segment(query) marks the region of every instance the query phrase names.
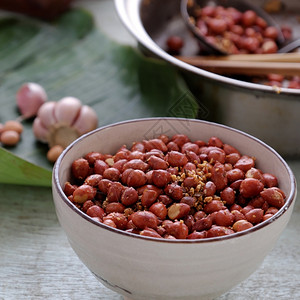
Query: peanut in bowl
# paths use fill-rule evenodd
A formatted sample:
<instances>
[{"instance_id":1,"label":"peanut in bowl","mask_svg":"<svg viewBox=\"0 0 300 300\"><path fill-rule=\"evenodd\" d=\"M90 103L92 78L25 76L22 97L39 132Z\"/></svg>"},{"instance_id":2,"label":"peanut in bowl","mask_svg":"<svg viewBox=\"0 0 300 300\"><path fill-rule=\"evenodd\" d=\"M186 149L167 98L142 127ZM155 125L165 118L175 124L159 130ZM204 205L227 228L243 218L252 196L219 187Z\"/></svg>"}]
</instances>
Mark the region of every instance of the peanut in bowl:
<instances>
[{"instance_id":1,"label":"peanut in bowl","mask_svg":"<svg viewBox=\"0 0 300 300\"><path fill-rule=\"evenodd\" d=\"M104 285L130 299L212 299L227 291L245 279L257 269L273 246L289 221L296 196L296 185L294 177L290 169L283 159L271 148L259 140L240 131L221 125L204 121L173 118L152 118L127 121L100 128L79 138L65 150L56 162L53 173L53 196L59 221L65 232L73 249L81 260ZM171 137L177 134L185 135L192 141L208 141L212 136L218 137L225 143L237 149L242 154L247 154L255 158L256 167L266 173L274 174L277 178L279 187L285 196L284 204L273 214L259 223L242 231L234 231L231 224L226 227L231 234L215 234L200 238L197 234L188 238L186 234L177 236L175 232L159 231L156 226L160 227L163 221L159 219L157 224L153 226L151 222L141 226L137 220L128 219L130 226L123 229L113 226L112 222L116 225L113 218L106 218L110 211L105 212L110 203L121 203L127 210L132 208L132 215L138 211L154 213L150 208L152 204L142 203L141 197L134 203L108 201L102 208L105 213L102 217L87 213L87 209L83 211L81 204L65 194L65 183L74 180L71 170L73 162L91 152L110 153L112 159L124 144L130 149L134 142L154 139L158 136L157 131ZM173 202L165 205L170 210L165 217L170 222L183 225L185 221L177 213L176 207L180 206L181 200L169 194ZM203 230L191 226L191 230L208 234L209 229ZM195 214L196 205L192 204L188 214ZM225 227L217 225L219 221L214 220L212 227ZM164 187L160 187L164 195L169 191ZM129 187L131 181L127 181L123 185ZM218 197L221 192L220 187L215 196ZM193 191L184 189L184 194ZM102 202L107 201L107 194ZM167 161L170 166L173 161ZM175 238L165 238L169 235ZM198 196L193 194L192 198Z\"/></svg>"}]
</instances>

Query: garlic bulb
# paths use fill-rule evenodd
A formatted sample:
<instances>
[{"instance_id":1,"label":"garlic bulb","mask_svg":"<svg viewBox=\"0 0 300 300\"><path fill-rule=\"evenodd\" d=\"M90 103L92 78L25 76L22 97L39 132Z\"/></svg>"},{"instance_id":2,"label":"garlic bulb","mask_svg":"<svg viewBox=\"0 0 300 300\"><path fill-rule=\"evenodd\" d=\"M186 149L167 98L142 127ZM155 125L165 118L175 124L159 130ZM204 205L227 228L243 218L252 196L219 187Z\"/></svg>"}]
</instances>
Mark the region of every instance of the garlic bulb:
<instances>
[{"instance_id":1,"label":"garlic bulb","mask_svg":"<svg viewBox=\"0 0 300 300\"><path fill-rule=\"evenodd\" d=\"M64 148L70 144L73 141L83 134L97 128L98 124L98 118L95 111L90 107L86 105L83 105L79 99L72 97L65 97L57 102L49 101L43 104L39 109L36 117L33 123L33 131L36 138L41 142L48 143L50 147L58 145L62 146Z\"/></svg>"}]
</instances>

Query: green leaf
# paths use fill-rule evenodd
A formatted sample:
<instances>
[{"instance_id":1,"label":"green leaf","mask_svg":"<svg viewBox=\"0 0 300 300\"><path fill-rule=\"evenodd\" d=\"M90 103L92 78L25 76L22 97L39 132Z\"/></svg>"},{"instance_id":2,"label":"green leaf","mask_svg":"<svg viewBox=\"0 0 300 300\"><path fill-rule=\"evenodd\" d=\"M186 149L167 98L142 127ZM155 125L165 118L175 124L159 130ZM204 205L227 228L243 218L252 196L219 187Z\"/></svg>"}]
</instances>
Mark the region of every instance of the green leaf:
<instances>
[{"instance_id":1,"label":"green leaf","mask_svg":"<svg viewBox=\"0 0 300 300\"><path fill-rule=\"evenodd\" d=\"M17 50L11 55L8 64L0 55L0 124L9 119L16 119L19 115L16 106L15 94L20 86L25 82L37 82L44 87L50 100L58 100L66 96L73 96L79 98L82 102L91 106L96 110L99 120L99 126L130 119L146 117L174 116L190 118L195 118L197 113L198 105L175 68L162 61L145 57L133 47L120 45L110 39L98 30L92 28L92 19L89 13L81 10L67 12L55 25L34 22L34 30L26 30L27 40L22 42L22 47L25 51ZM51 171L52 165L46 160L47 145L37 142L32 132L32 119L24 122L24 132L20 143L16 146L9 149L9 151L29 162ZM14 25L14 31L22 33L26 20L22 20L22 25L18 26L18 21ZM0 22L0 32L10 30ZM8 51L5 44L0 44L0 51ZM16 168L15 173L19 169L11 164L11 168ZM32 24L31 20L27 21Z\"/></svg>"},{"instance_id":2,"label":"green leaf","mask_svg":"<svg viewBox=\"0 0 300 300\"><path fill-rule=\"evenodd\" d=\"M70 11L66 14L64 15L56 21L55 25L59 27L65 35L73 35L78 38L82 38L92 30L94 26L92 15L89 12L79 8L80 9L75 9Z\"/></svg>"},{"instance_id":3,"label":"green leaf","mask_svg":"<svg viewBox=\"0 0 300 300\"><path fill-rule=\"evenodd\" d=\"M45 169L30 163L16 156L2 148L0 152L0 183L14 184L25 185L40 186L51 187L51 178L52 174L50 170Z\"/></svg>"}]
</instances>

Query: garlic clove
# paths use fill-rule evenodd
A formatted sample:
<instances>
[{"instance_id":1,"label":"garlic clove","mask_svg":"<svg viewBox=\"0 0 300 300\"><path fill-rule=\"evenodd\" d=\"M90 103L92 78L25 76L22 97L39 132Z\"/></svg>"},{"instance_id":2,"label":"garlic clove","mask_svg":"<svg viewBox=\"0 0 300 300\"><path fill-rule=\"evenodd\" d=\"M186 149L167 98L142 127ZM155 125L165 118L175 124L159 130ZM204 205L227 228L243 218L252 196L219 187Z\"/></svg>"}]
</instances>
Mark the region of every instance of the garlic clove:
<instances>
[{"instance_id":1,"label":"garlic clove","mask_svg":"<svg viewBox=\"0 0 300 300\"><path fill-rule=\"evenodd\" d=\"M98 118L96 113L90 106L84 105L81 108L79 115L75 122L74 121L73 127L75 127L79 133L81 135L97 128L98 124Z\"/></svg>"},{"instance_id":2,"label":"garlic clove","mask_svg":"<svg viewBox=\"0 0 300 300\"><path fill-rule=\"evenodd\" d=\"M82 104L80 100L76 98L72 97L65 97L58 101L54 110L54 115L57 122L67 125L72 125L74 121L77 117L79 115Z\"/></svg>"},{"instance_id":3,"label":"garlic clove","mask_svg":"<svg viewBox=\"0 0 300 300\"><path fill-rule=\"evenodd\" d=\"M36 83L30 82L22 85L16 94L17 106L21 114L25 119L30 118L36 116L37 113L42 104L44 104L47 100L47 96L45 91L43 87Z\"/></svg>"},{"instance_id":4,"label":"garlic clove","mask_svg":"<svg viewBox=\"0 0 300 300\"><path fill-rule=\"evenodd\" d=\"M44 126L40 118L36 117L34 120L32 128L34 134L36 138L40 141L44 143L48 143L48 138L49 132L48 128L44 127Z\"/></svg>"},{"instance_id":5,"label":"garlic clove","mask_svg":"<svg viewBox=\"0 0 300 300\"><path fill-rule=\"evenodd\" d=\"M37 116L41 121L43 125L45 128L49 128L54 124L57 122L55 118L54 111L55 107L57 102L51 101L49 102L47 102L42 105L39 110Z\"/></svg>"}]
</instances>

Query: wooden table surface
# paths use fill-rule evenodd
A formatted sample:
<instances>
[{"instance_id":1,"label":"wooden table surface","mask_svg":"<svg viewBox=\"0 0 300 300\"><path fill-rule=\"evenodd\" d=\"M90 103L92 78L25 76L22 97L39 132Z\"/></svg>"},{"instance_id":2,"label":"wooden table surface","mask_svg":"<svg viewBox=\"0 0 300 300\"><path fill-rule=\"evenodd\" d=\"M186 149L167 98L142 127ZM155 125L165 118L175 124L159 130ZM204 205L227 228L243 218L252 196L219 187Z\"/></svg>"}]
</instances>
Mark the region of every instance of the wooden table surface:
<instances>
[{"instance_id":1,"label":"wooden table surface","mask_svg":"<svg viewBox=\"0 0 300 300\"><path fill-rule=\"evenodd\" d=\"M65 235L57 220L52 199L51 189L9 185L0 185L0 300L17 299L72 299L76 300L103 299L111 300L116 299L123 298L100 284L81 262L71 248ZM300 299L300 203L298 199L295 206L290 222L273 249L266 258L260 268L245 281L217 300L283 299L292 300ZM84 5L95 12L98 25L109 34L118 31L117 41L135 43L123 27L115 13L113 1L109 0L102 1L76 1L80 5ZM300 181L300 160L289 160L288 162L294 173L298 182Z\"/></svg>"}]
</instances>

